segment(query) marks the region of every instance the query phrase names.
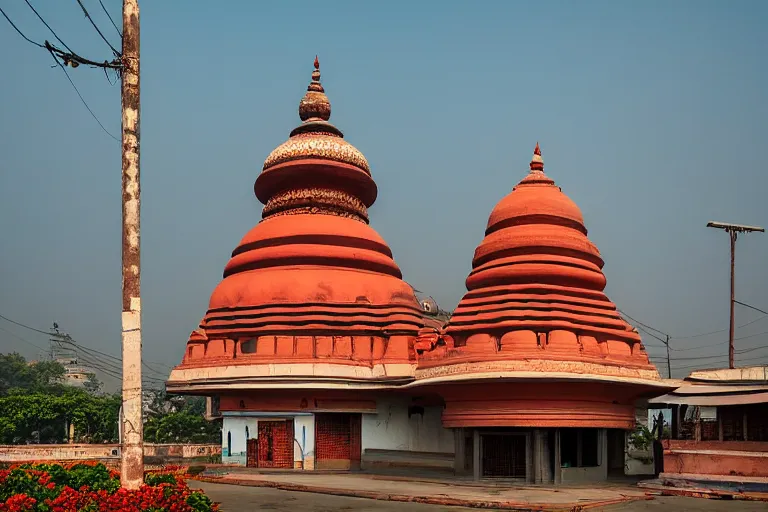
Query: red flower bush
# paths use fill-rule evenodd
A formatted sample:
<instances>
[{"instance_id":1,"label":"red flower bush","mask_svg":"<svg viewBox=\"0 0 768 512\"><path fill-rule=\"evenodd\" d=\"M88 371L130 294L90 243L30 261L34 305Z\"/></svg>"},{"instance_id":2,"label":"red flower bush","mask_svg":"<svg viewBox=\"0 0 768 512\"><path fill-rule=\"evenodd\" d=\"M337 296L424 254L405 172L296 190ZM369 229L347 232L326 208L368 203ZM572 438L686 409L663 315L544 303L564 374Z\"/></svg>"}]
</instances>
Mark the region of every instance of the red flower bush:
<instances>
[{"instance_id":1,"label":"red flower bush","mask_svg":"<svg viewBox=\"0 0 768 512\"><path fill-rule=\"evenodd\" d=\"M168 473L147 474L145 485L134 492L119 488L119 475L98 463L75 463L70 465L48 464L26 464L7 470L0 470L0 512L22 512L26 511L55 512L136 512L142 511L155 512L165 511L182 512L218 512L218 505L213 503L202 492L191 490L181 477Z\"/></svg>"}]
</instances>

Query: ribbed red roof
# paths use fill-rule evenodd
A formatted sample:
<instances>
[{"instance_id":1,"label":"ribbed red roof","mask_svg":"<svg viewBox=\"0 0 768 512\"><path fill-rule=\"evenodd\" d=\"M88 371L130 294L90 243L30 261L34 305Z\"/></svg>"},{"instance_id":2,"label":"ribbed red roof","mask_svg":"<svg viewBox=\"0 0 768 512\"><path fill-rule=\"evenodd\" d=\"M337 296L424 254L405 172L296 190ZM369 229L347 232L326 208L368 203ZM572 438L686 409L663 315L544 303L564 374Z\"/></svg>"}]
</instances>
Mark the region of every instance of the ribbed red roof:
<instances>
[{"instance_id":1,"label":"ribbed red roof","mask_svg":"<svg viewBox=\"0 0 768 512\"><path fill-rule=\"evenodd\" d=\"M602 269L603 261L597 248L588 238L581 211L544 172L543 160L537 143L528 175L491 211L485 237L475 251L471 272L466 281L468 291L455 310L444 331L453 341L455 349L425 353L421 364L428 366L450 363L451 357L462 359L471 351L481 358L519 359L538 358L572 361L588 361L653 369L642 346L639 334L620 315L616 307L603 292L606 282Z\"/></svg>"}]
</instances>

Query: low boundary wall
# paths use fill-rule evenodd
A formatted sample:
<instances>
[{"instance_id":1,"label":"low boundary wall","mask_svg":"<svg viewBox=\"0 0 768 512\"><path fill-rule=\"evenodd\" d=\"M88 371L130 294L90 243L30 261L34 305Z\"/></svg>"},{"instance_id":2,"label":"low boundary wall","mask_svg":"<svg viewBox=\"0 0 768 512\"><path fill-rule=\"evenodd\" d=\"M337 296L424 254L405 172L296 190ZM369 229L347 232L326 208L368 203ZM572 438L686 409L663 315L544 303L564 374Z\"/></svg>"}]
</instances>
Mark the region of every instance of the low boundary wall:
<instances>
[{"instance_id":1,"label":"low boundary wall","mask_svg":"<svg viewBox=\"0 0 768 512\"><path fill-rule=\"evenodd\" d=\"M47 445L41 444L39 445L0 445L0 462L16 462L58 460L95 460L116 459L120 458L120 444L75 444ZM180 461L214 457L221 454L221 444L147 444L143 445L145 460L149 463L153 458L162 461Z\"/></svg>"}]
</instances>

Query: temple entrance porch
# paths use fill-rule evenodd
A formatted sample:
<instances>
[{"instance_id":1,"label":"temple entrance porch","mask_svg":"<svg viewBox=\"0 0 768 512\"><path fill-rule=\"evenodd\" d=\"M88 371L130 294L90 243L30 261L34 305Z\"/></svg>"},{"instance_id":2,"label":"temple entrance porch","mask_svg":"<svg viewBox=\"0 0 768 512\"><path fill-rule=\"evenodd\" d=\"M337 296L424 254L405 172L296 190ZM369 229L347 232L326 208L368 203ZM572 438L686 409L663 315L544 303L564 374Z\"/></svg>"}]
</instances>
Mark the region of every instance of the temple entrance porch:
<instances>
[{"instance_id":1,"label":"temple entrance porch","mask_svg":"<svg viewBox=\"0 0 768 512\"><path fill-rule=\"evenodd\" d=\"M536 429L491 427L487 428L454 428L456 440L455 474L472 476L474 480L491 479L501 479L523 483L535 483L574 484L607 480L610 461L619 459L619 454L613 452L620 449L623 456L623 445L608 446L608 429L592 428L549 428Z\"/></svg>"}]
</instances>

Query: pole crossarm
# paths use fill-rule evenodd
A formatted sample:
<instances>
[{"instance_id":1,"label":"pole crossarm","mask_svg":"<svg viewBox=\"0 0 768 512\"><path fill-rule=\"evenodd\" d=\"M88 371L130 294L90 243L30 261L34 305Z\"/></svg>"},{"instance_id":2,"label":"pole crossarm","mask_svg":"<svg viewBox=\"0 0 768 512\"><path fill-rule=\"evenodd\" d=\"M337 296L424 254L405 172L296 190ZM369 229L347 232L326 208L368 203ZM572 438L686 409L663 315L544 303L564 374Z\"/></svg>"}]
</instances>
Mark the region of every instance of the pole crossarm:
<instances>
[{"instance_id":1,"label":"pole crossarm","mask_svg":"<svg viewBox=\"0 0 768 512\"><path fill-rule=\"evenodd\" d=\"M707 223L707 227L723 230L729 234L730 244L730 300L729 305L730 309L729 328L729 369L735 368L735 352L734 345L735 323L735 304L738 302L735 298L735 250L738 233L765 232L763 227L711 221Z\"/></svg>"}]
</instances>

